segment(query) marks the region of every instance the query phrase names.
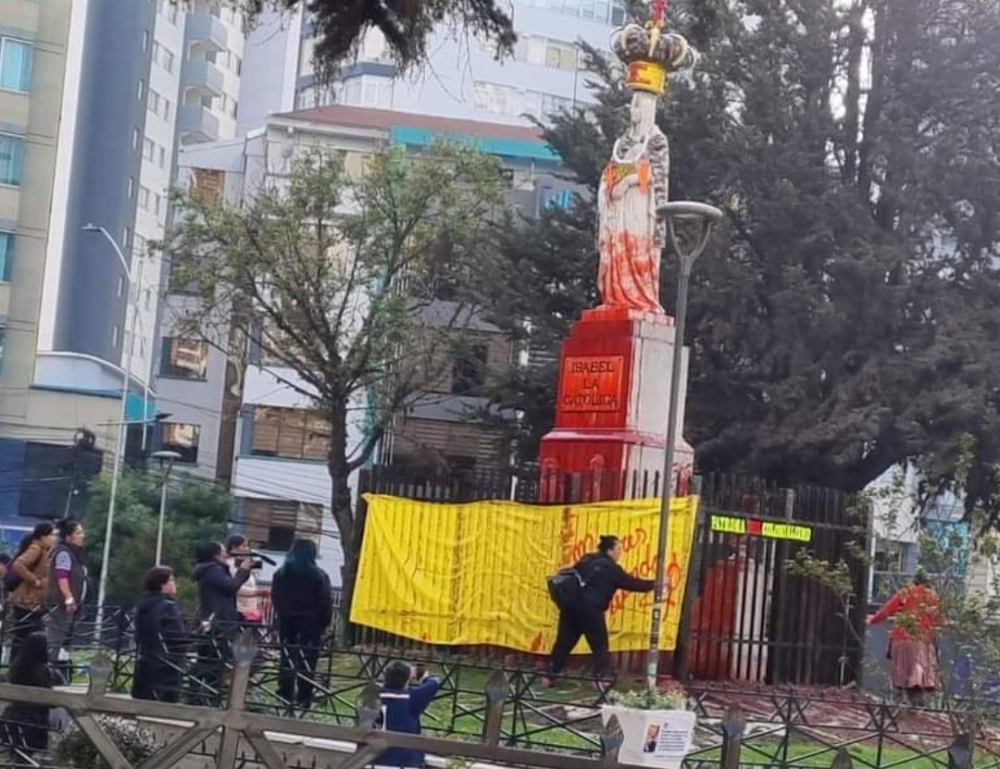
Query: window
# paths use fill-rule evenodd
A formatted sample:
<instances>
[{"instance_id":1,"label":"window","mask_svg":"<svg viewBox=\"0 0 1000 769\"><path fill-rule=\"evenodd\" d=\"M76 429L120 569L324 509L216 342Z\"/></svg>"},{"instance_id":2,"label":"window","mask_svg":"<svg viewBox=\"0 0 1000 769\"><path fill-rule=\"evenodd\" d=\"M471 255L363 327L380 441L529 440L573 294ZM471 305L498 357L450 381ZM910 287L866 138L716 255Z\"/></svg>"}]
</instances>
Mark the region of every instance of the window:
<instances>
[{"instance_id":1,"label":"window","mask_svg":"<svg viewBox=\"0 0 1000 769\"><path fill-rule=\"evenodd\" d=\"M523 38L517 45L515 51L515 58L529 63L569 71L575 70L583 58L578 56L577 48L573 43L555 40L542 37L533 36Z\"/></svg>"},{"instance_id":2,"label":"window","mask_svg":"<svg viewBox=\"0 0 1000 769\"><path fill-rule=\"evenodd\" d=\"M153 46L153 61L160 65L163 69L169 73L173 72L175 60L175 56L173 52L160 44L154 41Z\"/></svg>"},{"instance_id":3,"label":"window","mask_svg":"<svg viewBox=\"0 0 1000 769\"><path fill-rule=\"evenodd\" d=\"M212 204L220 204L223 198L224 184L224 171L213 169L194 168L192 173L189 192L203 203Z\"/></svg>"},{"instance_id":4,"label":"window","mask_svg":"<svg viewBox=\"0 0 1000 769\"><path fill-rule=\"evenodd\" d=\"M166 163L165 148L160 146L158 149L158 164L160 168L164 168Z\"/></svg>"},{"instance_id":5,"label":"window","mask_svg":"<svg viewBox=\"0 0 1000 769\"><path fill-rule=\"evenodd\" d=\"M208 351L208 345L206 341L171 337L164 337L162 344L161 376L198 380L205 380L207 375Z\"/></svg>"},{"instance_id":6,"label":"window","mask_svg":"<svg viewBox=\"0 0 1000 769\"><path fill-rule=\"evenodd\" d=\"M6 328L0 325L0 374L2 374L3 369L3 365L5 354L5 344Z\"/></svg>"},{"instance_id":7,"label":"window","mask_svg":"<svg viewBox=\"0 0 1000 769\"><path fill-rule=\"evenodd\" d=\"M170 120L171 105L170 101L161 96L154 89L149 89L149 94L147 102L147 110L166 120Z\"/></svg>"},{"instance_id":8,"label":"window","mask_svg":"<svg viewBox=\"0 0 1000 769\"><path fill-rule=\"evenodd\" d=\"M132 240L132 233L130 228L126 225L123 229L122 244L123 248L129 248L131 244Z\"/></svg>"},{"instance_id":9,"label":"window","mask_svg":"<svg viewBox=\"0 0 1000 769\"><path fill-rule=\"evenodd\" d=\"M149 50L150 35L148 30L143 30L142 37L142 50L145 51Z\"/></svg>"},{"instance_id":10,"label":"window","mask_svg":"<svg viewBox=\"0 0 1000 769\"><path fill-rule=\"evenodd\" d=\"M321 460L326 458L328 446L329 424L313 410L257 406L254 412L254 420L251 453L256 455Z\"/></svg>"},{"instance_id":11,"label":"window","mask_svg":"<svg viewBox=\"0 0 1000 769\"><path fill-rule=\"evenodd\" d=\"M197 463L200 429L198 425L183 423L163 423L163 429L162 450L177 452L180 456L179 462L193 464Z\"/></svg>"},{"instance_id":12,"label":"window","mask_svg":"<svg viewBox=\"0 0 1000 769\"><path fill-rule=\"evenodd\" d=\"M176 25L178 12L177 4L178 0L161 0L159 6L160 13L172 24Z\"/></svg>"},{"instance_id":13,"label":"window","mask_svg":"<svg viewBox=\"0 0 1000 769\"><path fill-rule=\"evenodd\" d=\"M137 128L134 128L132 135L132 142L131 144L133 152L138 149L139 137L139 132Z\"/></svg>"},{"instance_id":14,"label":"window","mask_svg":"<svg viewBox=\"0 0 1000 769\"><path fill-rule=\"evenodd\" d=\"M455 358L452 367L451 393L457 395L474 395L481 388L485 381L486 366L488 358L488 345L484 342L471 345L469 349Z\"/></svg>"},{"instance_id":15,"label":"window","mask_svg":"<svg viewBox=\"0 0 1000 769\"><path fill-rule=\"evenodd\" d=\"M127 197L130 201L133 197L135 192L135 182L133 177L129 177L127 184Z\"/></svg>"},{"instance_id":16,"label":"window","mask_svg":"<svg viewBox=\"0 0 1000 769\"><path fill-rule=\"evenodd\" d=\"M11 38L0 38L0 88L22 92L28 92L30 88L32 69L33 48L31 44Z\"/></svg>"},{"instance_id":17,"label":"window","mask_svg":"<svg viewBox=\"0 0 1000 769\"><path fill-rule=\"evenodd\" d=\"M157 193L152 193L153 203L153 213L158 216L161 212L162 204L163 200L161 195Z\"/></svg>"},{"instance_id":18,"label":"window","mask_svg":"<svg viewBox=\"0 0 1000 769\"><path fill-rule=\"evenodd\" d=\"M133 240L133 247L132 252L133 256L144 256L146 252L146 238L136 233Z\"/></svg>"},{"instance_id":19,"label":"window","mask_svg":"<svg viewBox=\"0 0 1000 769\"><path fill-rule=\"evenodd\" d=\"M0 184L19 186L21 180L23 161L23 141L21 137L5 134L0 134Z\"/></svg>"},{"instance_id":20,"label":"window","mask_svg":"<svg viewBox=\"0 0 1000 769\"><path fill-rule=\"evenodd\" d=\"M0 281L5 282L9 282L11 273L11 265L13 257L14 237L13 233L0 231Z\"/></svg>"},{"instance_id":21,"label":"window","mask_svg":"<svg viewBox=\"0 0 1000 769\"><path fill-rule=\"evenodd\" d=\"M120 338L120 327L116 324L112 326L111 340L112 338L112 347L117 348L119 344Z\"/></svg>"},{"instance_id":22,"label":"window","mask_svg":"<svg viewBox=\"0 0 1000 769\"><path fill-rule=\"evenodd\" d=\"M117 296L121 298L124 294L125 288L125 280L124 276L119 276L117 286Z\"/></svg>"},{"instance_id":23,"label":"window","mask_svg":"<svg viewBox=\"0 0 1000 769\"><path fill-rule=\"evenodd\" d=\"M138 82L137 89L137 99L141 101L144 97L145 93L145 80L140 78Z\"/></svg>"},{"instance_id":24,"label":"window","mask_svg":"<svg viewBox=\"0 0 1000 769\"><path fill-rule=\"evenodd\" d=\"M521 91L512 87L498 84L482 82L475 82L474 87L474 97L476 108L494 114L511 115L515 116L521 114Z\"/></svg>"},{"instance_id":25,"label":"window","mask_svg":"<svg viewBox=\"0 0 1000 769\"><path fill-rule=\"evenodd\" d=\"M138 198L138 206L144 210L149 210L150 198L150 190L144 186L140 186Z\"/></svg>"},{"instance_id":26,"label":"window","mask_svg":"<svg viewBox=\"0 0 1000 769\"><path fill-rule=\"evenodd\" d=\"M143 158L152 161L154 158L156 145L150 138L145 138L143 141Z\"/></svg>"},{"instance_id":27,"label":"window","mask_svg":"<svg viewBox=\"0 0 1000 769\"><path fill-rule=\"evenodd\" d=\"M602 23L620 25L625 21L625 3L620 0L520 0L530 5L569 15L592 20Z\"/></svg>"},{"instance_id":28,"label":"window","mask_svg":"<svg viewBox=\"0 0 1000 769\"><path fill-rule=\"evenodd\" d=\"M322 520L322 508L317 505L288 500L247 499L244 533L252 547L265 550L287 551L295 539L300 538L310 539L318 543Z\"/></svg>"}]
</instances>

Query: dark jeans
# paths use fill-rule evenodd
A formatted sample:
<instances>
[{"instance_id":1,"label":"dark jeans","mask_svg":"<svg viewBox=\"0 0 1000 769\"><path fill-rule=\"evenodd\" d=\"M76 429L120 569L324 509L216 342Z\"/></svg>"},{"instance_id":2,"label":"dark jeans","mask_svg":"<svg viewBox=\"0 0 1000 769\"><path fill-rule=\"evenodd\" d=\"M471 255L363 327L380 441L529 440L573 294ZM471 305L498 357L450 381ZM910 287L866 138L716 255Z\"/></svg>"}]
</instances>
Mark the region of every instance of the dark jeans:
<instances>
[{"instance_id":1,"label":"dark jeans","mask_svg":"<svg viewBox=\"0 0 1000 769\"><path fill-rule=\"evenodd\" d=\"M169 661L161 659L158 654L149 656L141 656L136 665L132 689L132 697L136 699L151 700L170 703L179 703L182 683L181 672L176 664L172 665Z\"/></svg>"},{"instance_id":2,"label":"dark jeans","mask_svg":"<svg viewBox=\"0 0 1000 769\"><path fill-rule=\"evenodd\" d=\"M596 609L579 608L571 610L562 610L560 614L557 637L552 651L549 672L553 674L559 674L565 667L571 652L582 636L586 638L592 652L595 675L602 677L608 675L610 667L609 645L608 634L604 613Z\"/></svg>"},{"instance_id":3,"label":"dark jeans","mask_svg":"<svg viewBox=\"0 0 1000 769\"><path fill-rule=\"evenodd\" d=\"M11 620L11 649L10 662L15 659L25 639L32 633L42 631L44 612L42 608L31 609L12 605Z\"/></svg>"},{"instance_id":4,"label":"dark jeans","mask_svg":"<svg viewBox=\"0 0 1000 769\"><path fill-rule=\"evenodd\" d=\"M190 704L214 707L220 706L224 698L232 656L231 637L217 631L212 631L200 636L196 647L197 657L192 674L193 683L189 699Z\"/></svg>"},{"instance_id":5,"label":"dark jeans","mask_svg":"<svg viewBox=\"0 0 1000 769\"><path fill-rule=\"evenodd\" d=\"M309 707L312 701L314 686L314 674L319 654L322 632L311 618L287 617L279 619L279 632L281 645L278 693L283 699L304 708Z\"/></svg>"}]
</instances>

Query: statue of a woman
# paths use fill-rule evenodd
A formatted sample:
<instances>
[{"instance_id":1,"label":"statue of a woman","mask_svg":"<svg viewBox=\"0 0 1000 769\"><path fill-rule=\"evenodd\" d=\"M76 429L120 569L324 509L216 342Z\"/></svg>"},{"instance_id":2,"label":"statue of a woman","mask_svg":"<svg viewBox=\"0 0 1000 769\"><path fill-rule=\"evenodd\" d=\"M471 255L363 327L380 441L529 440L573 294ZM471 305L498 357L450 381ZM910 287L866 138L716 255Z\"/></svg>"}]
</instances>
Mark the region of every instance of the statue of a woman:
<instances>
[{"instance_id":1,"label":"statue of a woman","mask_svg":"<svg viewBox=\"0 0 1000 769\"><path fill-rule=\"evenodd\" d=\"M658 314L664 313L659 301L659 279L660 257L666 241L665 223L657 217L657 208L667 202L669 179L669 147L667 139L655 122L657 94L637 89L631 98L629 129L615 142L611 158L602 176L598 204L599 219L598 246L600 256L598 283L603 307L620 307Z\"/></svg>"},{"instance_id":2,"label":"statue of a woman","mask_svg":"<svg viewBox=\"0 0 1000 769\"><path fill-rule=\"evenodd\" d=\"M626 65L626 84L633 92L628 130L615 143L611 158L602 176L598 201L598 247L600 255L598 282L603 308L621 308L663 315L659 299L659 276L661 252L666 243L666 223L657 216L657 209L668 202L669 170L669 148L667 139L655 122L657 99L664 90L668 73L691 63L690 49L683 36L663 31L665 2L653 2L651 6L651 17L645 26L629 24L617 31L612 43L615 53Z\"/></svg>"}]
</instances>

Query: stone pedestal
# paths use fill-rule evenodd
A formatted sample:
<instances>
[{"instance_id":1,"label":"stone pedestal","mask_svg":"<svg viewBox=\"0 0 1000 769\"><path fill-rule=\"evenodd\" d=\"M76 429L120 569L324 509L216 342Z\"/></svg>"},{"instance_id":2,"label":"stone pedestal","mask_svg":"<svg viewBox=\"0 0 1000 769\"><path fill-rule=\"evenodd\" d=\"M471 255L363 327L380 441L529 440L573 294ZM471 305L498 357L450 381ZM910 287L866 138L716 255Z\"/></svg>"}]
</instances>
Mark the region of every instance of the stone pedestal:
<instances>
[{"instance_id":1,"label":"stone pedestal","mask_svg":"<svg viewBox=\"0 0 1000 769\"><path fill-rule=\"evenodd\" d=\"M659 494L662 484L657 480L662 472L675 330L671 317L616 308L600 308L588 311L576 322L562 348L555 426L542 440L540 457L543 479L540 495L543 501L561 501L570 497L584 501ZM675 449L675 473L679 473L679 490L684 491L693 466L693 450L681 437ZM677 434L681 436L685 410L688 350L684 350ZM579 474L578 487L572 494L565 486L567 474Z\"/></svg>"}]
</instances>

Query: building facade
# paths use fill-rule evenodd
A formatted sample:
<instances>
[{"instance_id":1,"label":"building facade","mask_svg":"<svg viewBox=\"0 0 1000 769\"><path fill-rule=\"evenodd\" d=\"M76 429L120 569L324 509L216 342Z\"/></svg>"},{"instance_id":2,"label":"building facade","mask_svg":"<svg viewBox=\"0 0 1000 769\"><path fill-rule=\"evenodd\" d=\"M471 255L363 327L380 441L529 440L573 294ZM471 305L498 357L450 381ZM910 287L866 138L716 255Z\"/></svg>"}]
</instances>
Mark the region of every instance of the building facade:
<instances>
[{"instance_id":1,"label":"building facade","mask_svg":"<svg viewBox=\"0 0 1000 769\"><path fill-rule=\"evenodd\" d=\"M268 113L336 104L425 114L442 117L519 124L527 122L526 115L543 121L556 112L593 101L585 80L581 40L601 51L607 48L609 33L625 19L625 4L617 0L513 0L510 4L518 40L513 55L497 62L493 46L461 33L441 28L429 41L427 65L401 74L392 61L382 35L376 31L367 34L354 61L344 66L334 83L324 83L317 76L312 60L316 40L314 27L302 12L265 16L248 41L248 56L243 101L249 105L248 116L261 121Z\"/></svg>"},{"instance_id":2,"label":"building facade","mask_svg":"<svg viewBox=\"0 0 1000 769\"><path fill-rule=\"evenodd\" d=\"M72 447L82 427L94 433L96 450L115 451L125 368L129 369L129 421L142 422L157 409L151 383L152 363L159 359L157 321L162 265L147 243L162 238L177 147L195 141L213 141L235 135L241 61L245 31L242 15L208 0L185 3L157 0L121 3L114 0L5 0L0 6L0 426L0 444L9 485L31 480L33 444ZM53 515L48 502L27 514Z\"/></svg>"}]
</instances>

